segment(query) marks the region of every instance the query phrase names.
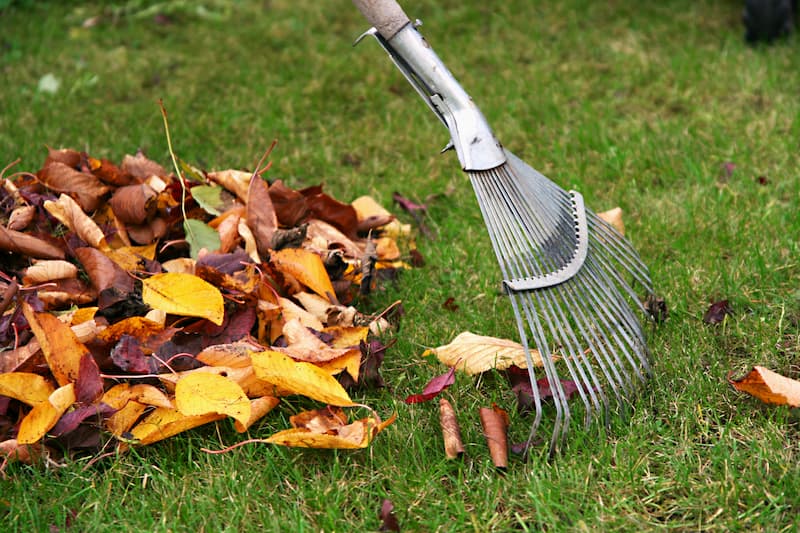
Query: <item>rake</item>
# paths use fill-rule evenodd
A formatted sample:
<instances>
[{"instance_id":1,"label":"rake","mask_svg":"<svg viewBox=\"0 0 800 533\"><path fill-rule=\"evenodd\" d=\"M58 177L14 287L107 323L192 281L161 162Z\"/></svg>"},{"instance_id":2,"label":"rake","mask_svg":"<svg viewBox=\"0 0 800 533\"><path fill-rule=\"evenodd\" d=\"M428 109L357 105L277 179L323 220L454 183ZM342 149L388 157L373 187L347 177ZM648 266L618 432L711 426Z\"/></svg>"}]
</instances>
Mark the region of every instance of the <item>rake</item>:
<instances>
[{"instance_id":1,"label":"rake","mask_svg":"<svg viewBox=\"0 0 800 533\"><path fill-rule=\"evenodd\" d=\"M650 372L644 332L630 302L644 313L644 308L632 286L639 285L648 295L653 293L648 271L629 241L585 206L580 192L564 190L500 145L483 115L418 31L419 21L413 23L394 0L352 0L373 27L361 36L373 35L398 68L448 130L452 139L445 149L454 149L464 171L468 173L502 273L504 290L509 296L528 364L535 414L528 443L533 443L542 422L543 401L538 373L543 371L554 405L553 429L549 447L551 456L564 444L573 415L564 384L570 380L583 406L584 422L587 428L597 416L608 424L612 413L629 404L634 393ZM532 361L531 344L539 351L543 370L537 370Z\"/></svg>"}]
</instances>

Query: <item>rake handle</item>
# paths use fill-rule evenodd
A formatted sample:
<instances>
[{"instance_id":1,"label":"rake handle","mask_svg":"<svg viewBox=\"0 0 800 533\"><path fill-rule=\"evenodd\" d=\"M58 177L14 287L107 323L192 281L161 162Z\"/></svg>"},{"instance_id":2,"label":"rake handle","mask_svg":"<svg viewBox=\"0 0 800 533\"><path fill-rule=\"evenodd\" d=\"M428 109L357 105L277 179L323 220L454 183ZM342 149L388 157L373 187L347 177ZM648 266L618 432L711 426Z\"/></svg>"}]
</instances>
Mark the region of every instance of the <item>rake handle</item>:
<instances>
[{"instance_id":1,"label":"rake handle","mask_svg":"<svg viewBox=\"0 0 800 533\"><path fill-rule=\"evenodd\" d=\"M353 0L354 5L358 8L370 24L376 28L382 37L388 41L401 29L411 21L405 13L400 5L394 0Z\"/></svg>"}]
</instances>

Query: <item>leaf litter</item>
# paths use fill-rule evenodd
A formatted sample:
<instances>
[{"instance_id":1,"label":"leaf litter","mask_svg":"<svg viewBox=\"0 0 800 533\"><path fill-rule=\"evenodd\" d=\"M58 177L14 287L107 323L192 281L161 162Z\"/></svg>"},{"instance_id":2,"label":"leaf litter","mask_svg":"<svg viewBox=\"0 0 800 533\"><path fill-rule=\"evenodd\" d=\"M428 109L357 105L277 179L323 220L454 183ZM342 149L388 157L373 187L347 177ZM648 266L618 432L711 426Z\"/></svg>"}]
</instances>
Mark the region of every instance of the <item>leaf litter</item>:
<instances>
[{"instance_id":1,"label":"leaf litter","mask_svg":"<svg viewBox=\"0 0 800 533\"><path fill-rule=\"evenodd\" d=\"M401 224L371 197L361 197L350 204L334 199L319 185L296 191L279 179L265 178L268 163L255 172L236 170L204 172L175 159L175 174L140 153L125 156L119 165L70 149L50 149L40 170L0 176L0 250L4 257L0 275L0 470L9 461L35 462L88 452L95 459L136 446L147 445L207 423L229 418L242 433L292 395L299 395L328 405L291 417L291 428L259 441L298 447L363 448L395 418L382 421L374 410L351 400L349 391L385 385L379 373L399 304L376 316L356 310L392 271L409 267L399 249L409 241L410 226ZM366 407L370 416L351 421L341 407ZM320 424L334 417L336 424Z\"/></svg>"}]
</instances>

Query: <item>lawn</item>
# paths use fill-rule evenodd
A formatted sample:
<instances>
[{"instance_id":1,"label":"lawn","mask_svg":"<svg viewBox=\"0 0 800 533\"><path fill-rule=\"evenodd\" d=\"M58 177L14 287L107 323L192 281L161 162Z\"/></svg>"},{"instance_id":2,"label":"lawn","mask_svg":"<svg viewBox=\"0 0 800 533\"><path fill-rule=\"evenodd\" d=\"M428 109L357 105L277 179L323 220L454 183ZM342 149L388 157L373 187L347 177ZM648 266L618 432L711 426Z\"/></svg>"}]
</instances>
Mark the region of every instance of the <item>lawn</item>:
<instances>
[{"instance_id":1,"label":"lawn","mask_svg":"<svg viewBox=\"0 0 800 533\"><path fill-rule=\"evenodd\" d=\"M368 193L392 209L393 191L429 205L426 221L436 237L416 236L426 266L408 271L367 304L373 312L401 298L406 312L381 371L388 386L359 397L387 417L395 411L399 418L365 451L308 451L257 444L210 456L201 447L220 448L243 439L226 420L87 467L82 459L58 469L11 464L0 482L0 521L4 530L377 531L382 499L390 498L401 526L406 531L677 530L793 531L800 503L800 417L789 408L767 406L732 389L727 379L760 364L793 378L800 378L800 145L800 59L797 36L770 47L747 47L740 22L741 2L725 0L506 2L407 0L405 10L424 21L422 31L481 108L505 146L565 188L577 188L596 211L622 206L627 233L650 268L655 287L670 309L666 323L648 327L653 373L627 418L616 418L609 429L573 427L567 447L551 461L543 445L526 460L516 456L503 476L491 464L478 420L478 408L496 402L510 409L514 439L525 436L532 420L514 413L512 392L496 375L476 379L461 375L445 394L457 410L467 448L464 459L451 461L443 456L436 404L406 405L402 400L446 369L421 353L465 331L513 338L513 315L500 290L500 275L469 184L453 153L438 154L448 135L374 42L351 46L366 25L350 2L210 0L204 2L122 0L102 2L14 2L0 12L0 168L20 157L16 170L38 170L49 146L74 148L116 161L140 148L165 166L170 163L158 101L168 108L173 146L179 157L205 169L253 168L273 139L278 140L268 177L298 188L319 183L343 201ZM286 427L291 408L271 414L249 434L261 438ZM711 302L728 299L734 312L718 325L701 320ZM55 93L38 89L48 73L59 82ZM441 305L451 296L459 308L452 312Z\"/></svg>"}]
</instances>

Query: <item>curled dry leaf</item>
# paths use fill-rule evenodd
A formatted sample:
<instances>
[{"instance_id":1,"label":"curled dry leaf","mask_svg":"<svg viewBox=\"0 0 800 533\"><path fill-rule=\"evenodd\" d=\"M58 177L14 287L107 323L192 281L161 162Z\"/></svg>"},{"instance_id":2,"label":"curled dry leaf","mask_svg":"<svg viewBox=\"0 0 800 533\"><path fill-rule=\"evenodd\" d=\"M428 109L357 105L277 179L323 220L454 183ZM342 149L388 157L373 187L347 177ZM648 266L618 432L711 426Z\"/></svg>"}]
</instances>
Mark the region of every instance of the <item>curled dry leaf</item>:
<instances>
[{"instance_id":1,"label":"curled dry leaf","mask_svg":"<svg viewBox=\"0 0 800 533\"><path fill-rule=\"evenodd\" d=\"M435 354L442 363L463 371L470 375L481 373L491 369L504 370L513 365L522 368L527 368L527 360L525 354L524 347L519 343L505 339L479 335L469 332L462 332L449 344L437 348L426 350L422 355ZM542 360L537 350L530 350L534 366L542 366Z\"/></svg>"},{"instance_id":2,"label":"curled dry leaf","mask_svg":"<svg viewBox=\"0 0 800 533\"><path fill-rule=\"evenodd\" d=\"M440 414L440 423L442 430L445 452L447 458L452 459L460 457L464 452L464 448L461 435L460 427L452 405L447 399L441 398L439 402Z\"/></svg>"},{"instance_id":3,"label":"curled dry leaf","mask_svg":"<svg viewBox=\"0 0 800 533\"><path fill-rule=\"evenodd\" d=\"M97 225L71 197L65 194L61 194L57 201L48 200L44 202L45 209L54 217L78 235L81 239L92 247L100 249L108 247L103 231Z\"/></svg>"},{"instance_id":4,"label":"curled dry leaf","mask_svg":"<svg viewBox=\"0 0 800 533\"><path fill-rule=\"evenodd\" d=\"M36 208L31 205L24 205L16 208L10 213L6 229L18 231L24 230L33 220L36 213Z\"/></svg>"},{"instance_id":5,"label":"curled dry leaf","mask_svg":"<svg viewBox=\"0 0 800 533\"><path fill-rule=\"evenodd\" d=\"M270 260L276 269L295 278L302 284L321 296L327 298L335 298L335 293L328 274L320 256L313 252L300 248L287 248L271 253Z\"/></svg>"},{"instance_id":6,"label":"curled dry leaf","mask_svg":"<svg viewBox=\"0 0 800 533\"><path fill-rule=\"evenodd\" d=\"M349 350L345 348L334 348L322 341L296 318L288 321L284 324L283 333L288 345L285 347L275 349L285 354L298 361L303 361L317 363L321 363L333 360L347 354Z\"/></svg>"},{"instance_id":7,"label":"curled dry leaf","mask_svg":"<svg viewBox=\"0 0 800 533\"><path fill-rule=\"evenodd\" d=\"M77 202L84 211L92 213L100 204L101 198L112 189L101 182L98 178L91 174L78 171L60 162L52 162L39 171L38 176L41 182L47 187L55 192L75 195Z\"/></svg>"},{"instance_id":8,"label":"curled dry leaf","mask_svg":"<svg viewBox=\"0 0 800 533\"><path fill-rule=\"evenodd\" d=\"M4 228L0 225L0 251L15 253L35 258L48 259L64 259L65 255L64 250L44 240L28 234Z\"/></svg>"},{"instance_id":9,"label":"curled dry leaf","mask_svg":"<svg viewBox=\"0 0 800 533\"><path fill-rule=\"evenodd\" d=\"M259 254L263 257L268 256L273 243L273 237L278 226L277 218L272 203L267 183L259 176L254 174L250 182L247 195L246 222L255 238Z\"/></svg>"},{"instance_id":10,"label":"curled dry leaf","mask_svg":"<svg viewBox=\"0 0 800 533\"><path fill-rule=\"evenodd\" d=\"M755 366L747 375L737 380L729 380L732 386L737 390L748 393L766 403L778 405L787 405L795 408L800 407L800 382L781 375L762 366Z\"/></svg>"},{"instance_id":11,"label":"curled dry leaf","mask_svg":"<svg viewBox=\"0 0 800 533\"><path fill-rule=\"evenodd\" d=\"M145 184L136 184L118 188L113 194L109 203L116 217L126 224L143 224L146 220L154 215L157 207L155 201L157 194L153 188Z\"/></svg>"},{"instance_id":12,"label":"curled dry leaf","mask_svg":"<svg viewBox=\"0 0 800 533\"><path fill-rule=\"evenodd\" d=\"M247 203L248 199L248 190L252 176L252 172L245 172L238 170L225 170L207 173L207 177L212 181L219 184L229 191L233 193L243 202Z\"/></svg>"},{"instance_id":13,"label":"curled dry leaf","mask_svg":"<svg viewBox=\"0 0 800 533\"><path fill-rule=\"evenodd\" d=\"M507 413L495 405L491 408L480 408L479 413L484 435L487 441L491 457L495 467L501 470L505 470L508 465L508 451L507 430L509 422Z\"/></svg>"},{"instance_id":14,"label":"curled dry leaf","mask_svg":"<svg viewBox=\"0 0 800 533\"><path fill-rule=\"evenodd\" d=\"M312 448L339 449L353 449L366 448L380 431L395 421L396 415L383 422L375 417L369 417L347 424L347 417L340 408L329 406L324 409L301 413L290 418L293 428L279 432L268 438L267 442L286 446Z\"/></svg>"},{"instance_id":15,"label":"curled dry leaf","mask_svg":"<svg viewBox=\"0 0 800 533\"><path fill-rule=\"evenodd\" d=\"M68 261L60 260L42 260L27 268L23 277L23 282L29 286L44 283L55 280L74 278L77 276L78 270L76 266Z\"/></svg>"},{"instance_id":16,"label":"curled dry leaf","mask_svg":"<svg viewBox=\"0 0 800 533\"><path fill-rule=\"evenodd\" d=\"M154 175L157 176L165 176L168 174L161 165L149 159L140 151L135 156L125 155L121 164L121 168L122 172L129 174L136 178L142 180Z\"/></svg>"}]
</instances>

